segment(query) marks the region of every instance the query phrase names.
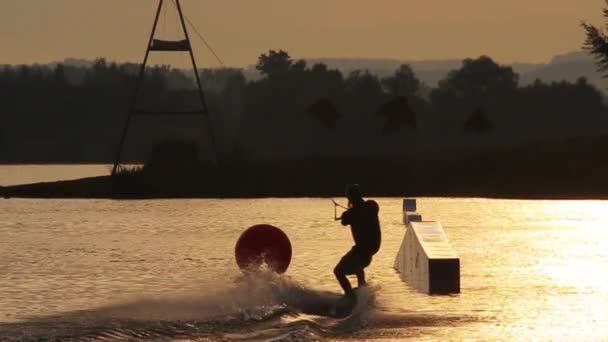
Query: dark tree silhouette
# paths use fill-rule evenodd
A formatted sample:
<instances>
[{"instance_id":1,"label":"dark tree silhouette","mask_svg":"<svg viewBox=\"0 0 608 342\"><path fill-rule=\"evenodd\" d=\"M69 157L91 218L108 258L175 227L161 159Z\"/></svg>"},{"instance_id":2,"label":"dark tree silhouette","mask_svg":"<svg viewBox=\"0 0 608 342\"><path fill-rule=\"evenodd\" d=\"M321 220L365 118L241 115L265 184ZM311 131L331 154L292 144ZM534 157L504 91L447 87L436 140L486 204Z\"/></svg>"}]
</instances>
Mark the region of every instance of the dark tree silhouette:
<instances>
[{"instance_id":1,"label":"dark tree silhouette","mask_svg":"<svg viewBox=\"0 0 608 342\"><path fill-rule=\"evenodd\" d=\"M383 134L388 134L396 132L404 125L415 129L417 126L416 114L412 110L409 105L407 98L404 96L397 96L397 97L381 106L377 113L377 115L384 117Z\"/></svg>"},{"instance_id":2,"label":"dark tree silhouette","mask_svg":"<svg viewBox=\"0 0 608 342\"><path fill-rule=\"evenodd\" d=\"M380 153L396 156L408 141L399 133L381 140L381 134L387 135L414 127L423 133L418 135L420 146L431 140L441 145L453 144L445 130L476 132L485 132L488 138L493 138L495 132L513 131L509 142L526 142L518 139L525 134L535 140L562 138L575 135L605 134L606 114L602 93L583 78L575 82L535 83L518 88L518 78L511 68L498 65L488 57L465 60L461 68L453 71L432 92L430 104L417 95L421 84L407 66L401 66L393 75L382 80L366 71L356 71L345 77L339 71L322 64L307 65L304 61L293 60L287 52L270 50L259 58L257 67L265 77L247 81L242 70L232 69L203 70L201 74L218 138L218 150L226 154L226 161L310 157L376 156ZM0 110L2 142L1 162L106 162L113 159L125 112L128 108L138 68L138 64L118 64L99 59L93 62L78 64L6 66L0 67ZM193 79L183 70L161 66L147 68L142 96L144 109L181 108L197 98L192 92ZM200 136L198 122L191 124L186 121L142 118L133 141L143 138L141 145L133 147L129 157L134 161L147 160L152 140L189 138L187 132ZM470 114L477 108L483 108L484 115ZM233 152L246 146L246 155ZM487 130L486 119L490 119L491 129ZM155 101L164 103L163 107L154 106Z\"/></svg>"},{"instance_id":3,"label":"dark tree silhouette","mask_svg":"<svg viewBox=\"0 0 608 342\"><path fill-rule=\"evenodd\" d=\"M367 71L356 70L351 72L344 82L344 92L348 99L347 104L348 108L348 112L357 112L364 116L368 116L373 114L384 100L385 96L378 78Z\"/></svg>"},{"instance_id":4,"label":"dark tree silhouette","mask_svg":"<svg viewBox=\"0 0 608 342\"><path fill-rule=\"evenodd\" d=\"M222 68L220 69L205 69L201 70L200 75L202 86L205 92L212 92L218 94L225 90L235 86L241 88L245 85L246 81L241 69L231 68Z\"/></svg>"},{"instance_id":5,"label":"dark tree silhouette","mask_svg":"<svg viewBox=\"0 0 608 342\"><path fill-rule=\"evenodd\" d=\"M338 112L336 108L330 100L326 98L322 98L317 101L310 106L307 111L313 117L317 120L325 127L331 130L335 130L337 125L337 121L341 116Z\"/></svg>"},{"instance_id":6,"label":"dark tree silhouette","mask_svg":"<svg viewBox=\"0 0 608 342\"><path fill-rule=\"evenodd\" d=\"M417 95L420 89L421 83L410 66L408 65L401 65L392 76L386 77L381 80L382 84L388 93L393 96L402 96L409 97Z\"/></svg>"},{"instance_id":7,"label":"dark tree silhouette","mask_svg":"<svg viewBox=\"0 0 608 342\"><path fill-rule=\"evenodd\" d=\"M486 114L481 108L475 109L464 123L464 132L471 133L479 135L486 133L492 130L493 126Z\"/></svg>"},{"instance_id":8,"label":"dark tree silhouette","mask_svg":"<svg viewBox=\"0 0 608 342\"><path fill-rule=\"evenodd\" d=\"M519 76L515 73L511 67L501 66L496 63L489 57L482 56L477 59L465 59L461 68L462 69L451 71L445 79L439 82L439 90L450 91L459 98L475 97L474 98L489 94L515 90L518 86Z\"/></svg>"},{"instance_id":9,"label":"dark tree silhouette","mask_svg":"<svg viewBox=\"0 0 608 342\"><path fill-rule=\"evenodd\" d=\"M431 101L438 112L443 113L449 113L461 115L467 113L476 108L481 107L491 110L504 107L516 96L519 77L511 67L500 66L487 56L483 56L476 59L464 59L461 69L450 71L445 79L440 81L438 87L431 92Z\"/></svg>"},{"instance_id":10,"label":"dark tree silhouette","mask_svg":"<svg viewBox=\"0 0 608 342\"><path fill-rule=\"evenodd\" d=\"M55 84L57 86L63 86L67 84L67 81L65 71L63 64L58 64L53 72L52 76L52 80Z\"/></svg>"},{"instance_id":11,"label":"dark tree silhouette","mask_svg":"<svg viewBox=\"0 0 608 342\"><path fill-rule=\"evenodd\" d=\"M585 22L582 22L582 26L586 32L586 39L584 43L583 48L591 53L594 57L600 72L604 72L608 71L608 37L601 28ZM603 16L608 20L608 8L603 8ZM603 26L608 30L608 22ZM608 1L606 1L607 5Z\"/></svg>"},{"instance_id":12,"label":"dark tree silhouette","mask_svg":"<svg viewBox=\"0 0 608 342\"><path fill-rule=\"evenodd\" d=\"M258 62L256 65L256 69L264 75L268 77L272 77L278 75L286 73L290 70L293 65L293 61L289 54L282 50L277 51L273 50L269 50L268 54L263 54L258 58Z\"/></svg>"},{"instance_id":13,"label":"dark tree silhouette","mask_svg":"<svg viewBox=\"0 0 608 342\"><path fill-rule=\"evenodd\" d=\"M297 72L304 72L306 68L307 64L306 61L302 60L299 60L297 61L291 65L290 71Z\"/></svg>"}]
</instances>

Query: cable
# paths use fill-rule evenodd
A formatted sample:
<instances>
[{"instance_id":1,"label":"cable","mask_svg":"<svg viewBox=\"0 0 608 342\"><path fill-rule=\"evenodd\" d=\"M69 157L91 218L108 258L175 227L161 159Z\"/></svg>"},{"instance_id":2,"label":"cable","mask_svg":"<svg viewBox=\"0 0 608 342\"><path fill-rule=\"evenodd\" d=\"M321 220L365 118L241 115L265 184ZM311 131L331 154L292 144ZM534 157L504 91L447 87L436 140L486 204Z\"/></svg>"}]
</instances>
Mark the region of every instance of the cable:
<instances>
[{"instance_id":1,"label":"cable","mask_svg":"<svg viewBox=\"0 0 608 342\"><path fill-rule=\"evenodd\" d=\"M186 21L189 23L192 28L197 34L201 40L214 56L218 62L223 68L224 64L223 62L210 45L191 22L189 19L190 18L185 17Z\"/></svg>"},{"instance_id":2,"label":"cable","mask_svg":"<svg viewBox=\"0 0 608 342\"><path fill-rule=\"evenodd\" d=\"M349 209L349 208L345 206L340 204L333 199L330 200L333 202L333 203L335 207L339 207L345 209Z\"/></svg>"},{"instance_id":3,"label":"cable","mask_svg":"<svg viewBox=\"0 0 608 342\"><path fill-rule=\"evenodd\" d=\"M166 22L167 10L163 8L163 16L162 35L162 39L167 39L166 36ZM164 54L161 54L161 65L164 65Z\"/></svg>"},{"instance_id":4,"label":"cable","mask_svg":"<svg viewBox=\"0 0 608 342\"><path fill-rule=\"evenodd\" d=\"M203 36L197 29L187 16L185 14L183 15L186 21L195 32L198 36L200 39L213 55L220 65L220 66L224 67L224 63L223 62L211 46ZM177 9L177 5L175 1L175 0L172 0L172 2Z\"/></svg>"},{"instance_id":5,"label":"cable","mask_svg":"<svg viewBox=\"0 0 608 342\"><path fill-rule=\"evenodd\" d=\"M173 14L173 19L175 27L176 40L177 39L186 39L185 34L184 37L179 36L179 32L181 32L182 31L180 23L180 19L177 10L176 4L173 0L172 2L176 10ZM183 53L178 53L179 57L177 57L174 60L176 64L176 69L180 70L184 68L185 68L186 63L185 61L185 57Z\"/></svg>"},{"instance_id":6,"label":"cable","mask_svg":"<svg viewBox=\"0 0 608 342\"><path fill-rule=\"evenodd\" d=\"M166 25L167 9L163 10L163 24L162 33L163 39L166 39Z\"/></svg>"}]
</instances>

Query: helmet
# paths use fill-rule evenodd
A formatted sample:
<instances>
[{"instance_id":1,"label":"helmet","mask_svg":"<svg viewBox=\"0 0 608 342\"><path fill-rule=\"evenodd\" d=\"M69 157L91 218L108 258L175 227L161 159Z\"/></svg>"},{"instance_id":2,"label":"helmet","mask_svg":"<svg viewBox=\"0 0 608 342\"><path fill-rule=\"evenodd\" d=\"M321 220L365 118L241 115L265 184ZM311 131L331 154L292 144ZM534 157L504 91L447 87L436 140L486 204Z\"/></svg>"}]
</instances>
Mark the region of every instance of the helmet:
<instances>
[{"instance_id":1,"label":"helmet","mask_svg":"<svg viewBox=\"0 0 608 342\"><path fill-rule=\"evenodd\" d=\"M362 197L359 185L357 184L347 184L345 193L347 198L350 200Z\"/></svg>"}]
</instances>

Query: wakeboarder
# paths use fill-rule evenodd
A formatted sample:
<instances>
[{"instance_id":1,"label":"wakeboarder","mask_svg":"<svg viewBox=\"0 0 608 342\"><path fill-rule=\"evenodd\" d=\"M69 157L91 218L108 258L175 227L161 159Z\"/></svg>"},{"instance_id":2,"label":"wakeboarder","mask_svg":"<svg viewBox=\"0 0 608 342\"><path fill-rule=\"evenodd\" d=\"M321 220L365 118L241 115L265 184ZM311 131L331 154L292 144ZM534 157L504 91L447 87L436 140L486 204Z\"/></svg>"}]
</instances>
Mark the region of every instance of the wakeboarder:
<instances>
[{"instance_id":1,"label":"wakeboarder","mask_svg":"<svg viewBox=\"0 0 608 342\"><path fill-rule=\"evenodd\" d=\"M370 265L373 256L379 251L381 243L381 231L378 217L379 207L376 201L363 199L359 186L355 184L347 185L346 192L346 196L348 199L348 208L340 217L341 224L344 226L350 225L353 239L355 243L351 250L344 255L334 269L334 273L346 296L352 297L354 294L351 284L346 275L356 275L359 288L366 285L364 269Z\"/></svg>"}]
</instances>

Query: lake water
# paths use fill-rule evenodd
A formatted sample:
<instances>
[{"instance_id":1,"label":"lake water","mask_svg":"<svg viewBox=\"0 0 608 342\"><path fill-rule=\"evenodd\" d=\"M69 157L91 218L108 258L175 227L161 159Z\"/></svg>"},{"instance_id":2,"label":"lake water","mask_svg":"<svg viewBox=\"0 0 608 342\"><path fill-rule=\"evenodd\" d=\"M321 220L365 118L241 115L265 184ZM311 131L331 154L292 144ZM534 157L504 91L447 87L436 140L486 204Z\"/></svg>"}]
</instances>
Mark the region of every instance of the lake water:
<instances>
[{"instance_id":1,"label":"lake water","mask_svg":"<svg viewBox=\"0 0 608 342\"><path fill-rule=\"evenodd\" d=\"M84 177L88 177L104 175L108 175L111 173L112 165L106 165L92 164L90 165L0 165L0 186L5 186L29 183L76 179Z\"/></svg>"},{"instance_id":2,"label":"lake water","mask_svg":"<svg viewBox=\"0 0 608 342\"><path fill-rule=\"evenodd\" d=\"M242 340L378 340L608 340L608 201L535 201L429 198L419 199L419 211L425 219L440 221L461 260L461 295L433 296L418 293L401 281L392 266L404 233L401 217L401 198L379 198L384 244L367 271L371 286L367 294L373 297L350 318L342 320L300 314L296 304L321 291L340 292L331 270L351 244L350 231L333 221L333 206L328 199L192 200L124 201L102 200L0 200L0 340L115 340L119 339L171 341ZM238 270L233 255L236 240L245 228L255 223L271 223L284 229L293 244L293 261L286 275L245 279ZM12 176L12 182L45 180L32 171L28 176ZM0 177L11 173L4 167L0 167ZM7 178L0 178L0 185L8 185Z\"/></svg>"}]
</instances>

